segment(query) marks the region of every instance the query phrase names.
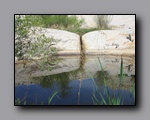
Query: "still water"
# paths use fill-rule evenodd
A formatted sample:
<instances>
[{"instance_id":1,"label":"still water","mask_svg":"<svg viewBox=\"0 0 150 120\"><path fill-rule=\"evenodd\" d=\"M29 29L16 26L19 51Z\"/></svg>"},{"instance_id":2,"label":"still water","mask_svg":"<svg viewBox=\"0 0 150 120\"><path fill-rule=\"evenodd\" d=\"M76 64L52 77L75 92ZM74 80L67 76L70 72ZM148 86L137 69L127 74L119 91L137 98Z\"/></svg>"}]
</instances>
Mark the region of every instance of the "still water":
<instances>
[{"instance_id":1,"label":"still water","mask_svg":"<svg viewBox=\"0 0 150 120\"><path fill-rule=\"evenodd\" d=\"M26 65L19 63L15 64L15 105L106 105L114 104L125 105L134 105L135 103L135 58L127 57L123 57L123 79L124 80L120 81L120 75L121 57L119 56L77 56L70 56L65 57L57 57L57 62L45 63L41 60L42 61L34 61L26 63Z\"/></svg>"}]
</instances>

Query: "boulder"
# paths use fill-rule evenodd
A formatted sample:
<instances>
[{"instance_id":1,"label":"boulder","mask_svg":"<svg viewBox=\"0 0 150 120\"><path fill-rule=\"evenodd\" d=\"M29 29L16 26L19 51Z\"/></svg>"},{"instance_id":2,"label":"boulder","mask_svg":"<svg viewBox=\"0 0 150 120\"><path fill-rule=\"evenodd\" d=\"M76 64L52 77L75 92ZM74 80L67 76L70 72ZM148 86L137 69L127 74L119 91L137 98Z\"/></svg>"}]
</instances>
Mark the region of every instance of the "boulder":
<instances>
[{"instance_id":1,"label":"boulder","mask_svg":"<svg viewBox=\"0 0 150 120\"><path fill-rule=\"evenodd\" d=\"M42 30L46 37L51 38L53 38L57 41L53 44L57 44L53 46L56 47L58 49L58 53L56 54L80 54L80 36L77 34L70 32L62 30L52 29L50 29L42 28Z\"/></svg>"},{"instance_id":2,"label":"boulder","mask_svg":"<svg viewBox=\"0 0 150 120\"><path fill-rule=\"evenodd\" d=\"M98 30L100 31L95 31L87 33L86 34L82 36L82 44L85 54L106 54L125 55L134 55L135 53L135 34L133 33L129 33L129 31L127 30ZM131 36L131 40L130 38Z\"/></svg>"},{"instance_id":3,"label":"boulder","mask_svg":"<svg viewBox=\"0 0 150 120\"><path fill-rule=\"evenodd\" d=\"M56 54L61 55L79 55L80 53L81 48L80 45L80 36L77 34L70 32L62 30L52 29L36 27L32 27L30 33L29 32L29 37L27 39L23 39L22 42L24 45L22 51L25 52L25 53L23 57L26 58L31 58L32 56L32 59L41 59L45 57L44 53L43 52L39 52L42 50L46 51L49 50L48 53L48 54L50 57L52 52L48 49L46 49L50 47L49 46L55 47L57 50L56 49ZM42 43L42 48L40 45L39 47L39 51L37 51L34 56L33 56L28 53L26 53L27 50L28 52L29 44L30 42L30 45L36 43ZM43 35L47 37L48 38L53 38L53 39L52 43L50 40L50 43L42 42L42 40L40 40L40 37L44 39ZM18 42L17 40L14 42ZM15 60L16 62L16 59Z\"/></svg>"}]
</instances>

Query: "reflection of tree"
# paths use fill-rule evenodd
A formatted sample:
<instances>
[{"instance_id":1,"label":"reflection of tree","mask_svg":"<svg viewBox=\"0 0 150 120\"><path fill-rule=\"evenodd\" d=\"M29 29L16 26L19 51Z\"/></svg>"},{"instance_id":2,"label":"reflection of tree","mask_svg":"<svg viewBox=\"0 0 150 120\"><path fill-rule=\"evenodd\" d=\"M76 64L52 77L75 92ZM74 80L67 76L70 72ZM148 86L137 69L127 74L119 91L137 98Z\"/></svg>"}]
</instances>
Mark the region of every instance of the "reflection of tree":
<instances>
[{"instance_id":1,"label":"reflection of tree","mask_svg":"<svg viewBox=\"0 0 150 120\"><path fill-rule=\"evenodd\" d=\"M131 82L132 80L135 84L135 75L132 75L131 78Z\"/></svg>"},{"instance_id":2,"label":"reflection of tree","mask_svg":"<svg viewBox=\"0 0 150 120\"><path fill-rule=\"evenodd\" d=\"M60 87L59 89L60 89L62 97L66 97L71 89L72 88L68 86L68 85L70 81L69 77L69 73L65 73L67 72L63 73L58 74L60 75L55 75L56 79L57 77L57 82ZM55 78L54 77L54 79L55 79Z\"/></svg>"},{"instance_id":3,"label":"reflection of tree","mask_svg":"<svg viewBox=\"0 0 150 120\"><path fill-rule=\"evenodd\" d=\"M49 57L51 58L48 57L41 60L36 61L36 65L40 68L40 70L44 71L42 70L47 70L51 71L54 67L56 65L60 62L60 59L53 56Z\"/></svg>"},{"instance_id":4,"label":"reflection of tree","mask_svg":"<svg viewBox=\"0 0 150 120\"><path fill-rule=\"evenodd\" d=\"M96 83L100 86L102 86L106 84L107 87L109 87L114 90L117 89L123 89L130 90L130 86L131 88L132 84L136 84L135 83L134 79L135 81L135 75L129 76L131 77L125 76L124 75L123 82L123 86L120 86L120 77L118 75L110 76L108 72L106 71L104 71L105 77L105 83L104 81L103 72L101 71L97 71L96 75L95 76L96 80L97 78Z\"/></svg>"},{"instance_id":5,"label":"reflection of tree","mask_svg":"<svg viewBox=\"0 0 150 120\"><path fill-rule=\"evenodd\" d=\"M63 97L67 96L72 87L69 87L68 85L70 81L69 76L70 73L61 73L59 74L46 76L34 77L33 78L34 82L39 83L42 87L47 88L53 88L55 84L56 83L59 87L58 91L60 91L62 96Z\"/></svg>"},{"instance_id":6,"label":"reflection of tree","mask_svg":"<svg viewBox=\"0 0 150 120\"><path fill-rule=\"evenodd\" d=\"M40 84L43 88L52 88L54 83L54 80L50 79L50 77L48 76L42 76L38 77L32 77L32 80L36 83Z\"/></svg>"},{"instance_id":7,"label":"reflection of tree","mask_svg":"<svg viewBox=\"0 0 150 120\"><path fill-rule=\"evenodd\" d=\"M96 73L96 77L98 81L99 84L103 85L104 83L104 77L106 81L110 79L108 71L97 71Z\"/></svg>"}]
</instances>

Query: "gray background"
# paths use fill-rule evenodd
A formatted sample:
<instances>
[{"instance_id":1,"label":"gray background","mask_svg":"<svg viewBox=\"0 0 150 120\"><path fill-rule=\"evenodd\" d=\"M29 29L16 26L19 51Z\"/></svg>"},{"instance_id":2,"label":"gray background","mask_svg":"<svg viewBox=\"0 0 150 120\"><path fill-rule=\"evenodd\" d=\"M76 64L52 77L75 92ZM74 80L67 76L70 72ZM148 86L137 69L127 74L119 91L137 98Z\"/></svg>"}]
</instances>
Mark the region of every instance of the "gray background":
<instances>
[{"instance_id":1,"label":"gray background","mask_svg":"<svg viewBox=\"0 0 150 120\"><path fill-rule=\"evenodd\" d=\"M20 120L33 119L39 120L46 119L69 119L73 120L82 119L88 120L95 119L119 119L123 120L132 119L140 120L146 117L150 114L149 110L150 100L149 90L150 80L148 75L149 73L149 49L148 51L150 41L149 38L149 27L150 23L149 6L148 0L137 1L125 0L110 0L112 1L104 0L53 0L55 1L49 0L36 1L26 0L23 1L19 0L15 0L11 1L7 0L1 0L0 3L0 57L0 76L1 74L0 81L0 119L7 119L5 120L14 119L22 119ZM48 13L53 14L53 13L80 14L103 14L107 13L118 14L137 14L136 35L137 33L136 40L136 82L138 83L137 88L137 102L138 106L133 108L129 107L96 107L65 107L67 108L59 107L20 107L14 106L14 14L20 14L29 13Z\"/></svg>"}]
</instances>

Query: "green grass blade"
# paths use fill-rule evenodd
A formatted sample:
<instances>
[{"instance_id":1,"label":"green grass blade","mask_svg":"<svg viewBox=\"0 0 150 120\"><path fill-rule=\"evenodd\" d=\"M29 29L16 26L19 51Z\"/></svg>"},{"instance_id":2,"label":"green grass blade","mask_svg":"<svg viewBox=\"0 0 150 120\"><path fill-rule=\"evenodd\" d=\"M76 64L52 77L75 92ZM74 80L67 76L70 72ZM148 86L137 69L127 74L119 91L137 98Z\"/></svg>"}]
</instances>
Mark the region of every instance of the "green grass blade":
<instances>
[{"instance_id":1,"label":"green grass blade","mask_svg":"<svg viewBox=\"0 0 150 120\"><path fill-rule=\"evenodd\" d=\"M26 101L24 101L23 105L26 105Z\"/></svg>"},{"instance_id":2,"label":"green grass blade","mask_svg":"<svg viewBox=\"0 0 150 120\"><path fill-rule=\"evenodd\" d=\"M104 98L100 92L100 94L101 98L104 104L107 105L107 104Z\"/></svg>"},{"instance_id":3,"label":"green grass blade","mask_svg":"<svg viewBox=\"0 0 150 120\"><path fill-rule=\"evenodd\" d=\"M109 91L107 87L107 93L106 91L107 95L107 97L110 104L111 102L111 96Z\"/></svg>"},{"instance_id":4,"label":"green grass blade","mask_svg":"<svg viewBox=\"0 0 150 120\"><path fill-rule=\"evenodd\" d=\"M96 96L95 95L94 93L93 96L93 101L94 99L96 103L100 105L100 103Z\"/></svg>"},{"instance_id":5,"label":"green grass blade","mask_svg":"<svg viewBox=\"0 0 150 120\"><path fill-rule=\"evenodd\" d=\"M92 75L91 74L90 72L89 74L96 88L97 91L98 87Z\"/></svg>"},{"instance_id":6,"label":"green grass blade","mask_svg":"<svg viewBox=\"0 0 150 120\"><path fill-rule=\"evenodd\" d=\"M106 78L103 67L102 66L99 56L98 58L100 70L102 70L103 76L104 85L106 88Z\"/></svg>"},{"instance_id":7,"label":"green grass blade","mask_svg":"<svg viewBox=\"0 0 150 120\"><path fill-rule=\"evenodd\" d=\"M92 98L93 104L96 105L96 103L93 97Z\"/></svg>"},{"instance_id":8,"label":"green grass blade","mask_svg":"<svg viewBox=\"0 0 150 120\"><path fill-rule=\"evenodd\" d=\"M48 105L52 104L51 103L51 102L56 95L57 95L58 91L56 92L50 97L49 96Z\"/></svg>"},{"instance_id":9,"label":"green grass blade","mask_svg":"<svg viewBox=\"0 0 150 120\"><path fill-rule=\"evenodd\" d=\"M100 58L98 56L99 66L102 71L104 79L105 77L105 75L104 70L101 63Z\"/></svg>"}]
</instances>

